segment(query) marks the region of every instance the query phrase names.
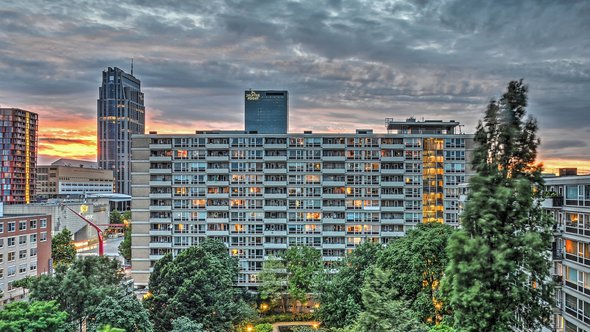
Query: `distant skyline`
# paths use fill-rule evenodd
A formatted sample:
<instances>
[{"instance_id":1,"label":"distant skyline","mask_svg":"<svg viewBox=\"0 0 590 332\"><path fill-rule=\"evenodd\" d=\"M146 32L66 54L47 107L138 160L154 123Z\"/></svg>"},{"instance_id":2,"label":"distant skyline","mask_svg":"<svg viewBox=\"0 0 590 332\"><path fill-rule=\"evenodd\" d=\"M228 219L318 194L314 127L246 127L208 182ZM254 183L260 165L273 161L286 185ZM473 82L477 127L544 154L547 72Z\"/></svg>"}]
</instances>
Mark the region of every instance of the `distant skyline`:
<instances>
[{"instance_id":1,"label":"distant skyline","mask_svg":"<svg viewBox=\"0 0 590 332\"><path fill-rule=\"evenodd\" d=\"M96 105L102 70L116 66L128 72L134 57L134 75L142 81L147 115L146 131L190 133L197 129L244 129L243 91L247 89L289 90L290 99L290 128L292 132L350 132L357 128L369 128L385 133L384 118L391 117L401 120L410 117L461 121L465 132L473 132L489 100L502 94L509 80L524 78L530 89L528 113L538 118L542 142L539 159L549 168L567 166L590 170L590 34L590 1L425 1L337 1L165 1L12 1L0 0L0 106L16 107L40 113L40 164L63 157L96 160Z\"/></svg>"}]
</instances>

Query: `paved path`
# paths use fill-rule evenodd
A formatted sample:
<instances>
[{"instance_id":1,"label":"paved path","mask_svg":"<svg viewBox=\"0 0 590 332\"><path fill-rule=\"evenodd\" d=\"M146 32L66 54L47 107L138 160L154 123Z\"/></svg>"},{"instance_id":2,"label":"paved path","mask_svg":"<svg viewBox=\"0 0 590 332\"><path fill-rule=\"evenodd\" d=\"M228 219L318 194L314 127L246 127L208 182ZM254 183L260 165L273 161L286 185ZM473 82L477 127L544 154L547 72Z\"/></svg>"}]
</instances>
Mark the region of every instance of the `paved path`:
<instances>
[{"instance_id":1,"label":"paved path","mask_svg":"<svg viewBox=\"0 0 590 332\"><path fill-rule=\"evenodd\" d=\"M273 332L280 332L279 329L280 326L312 326L318 323L311 321L307 322L281 322L272 324L273 326Z\"/></svg>"}]
</instances>

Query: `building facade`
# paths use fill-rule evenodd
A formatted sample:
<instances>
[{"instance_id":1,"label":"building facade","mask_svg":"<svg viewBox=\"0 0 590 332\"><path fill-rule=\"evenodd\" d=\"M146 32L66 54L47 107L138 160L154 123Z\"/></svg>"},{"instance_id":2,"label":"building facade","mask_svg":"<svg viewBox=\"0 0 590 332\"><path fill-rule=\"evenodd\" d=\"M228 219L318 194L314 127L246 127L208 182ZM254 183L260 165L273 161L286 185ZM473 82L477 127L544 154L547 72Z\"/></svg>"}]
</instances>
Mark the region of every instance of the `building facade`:
<instances>
[{"instance_id":1,"label":"building facade","mask_svg":"<svg viewBox=\"0 0 590 332\"><path fill-rule=\"evenodd\" d=\"M102 73L102 84L99 88L99 98L97 102L97 122L98 162L100 169L113 170L115 181L115 193L130 194L130 171L131 135L136 134L145 134L145 118L144 95L141 91L141 82L131 74L127 74L122 69L110 67Z\"/></svg>"},{"instance_id":2,"label":"building facade","mask_svg":"<svg viewBox=\"0 0 590 332\"><path fill-rule=\"evenodd\" d=\"M239 258L241 270L238 282L240 286L256 286L256 276L265 257L280 254L291 245L308 245L320 249L327 266L363 241L390 242L421 222L444 222L458 226L459 184L464 183L470 171L466 165L474 136L456 133L458 123L440 122L426 124L425 128L417 129L425 123L389 122L389 134L375 134L370 130L359 130L350 134L261 134L206 132L189 135L137 135L133 137L132 188L133 233L132 238L132 272L137 286L145 286L154 263L166 253L177 253L207 237L219 239L228 245L231 254Z\"/></svg>"},{"instance_id":3,"label":"building facade","mask_svg":"<svg viewBox=\"0 0 590 332\"><path fill-rule=\"evenodd\" d=\"M38 114L17 108L0 108L0 153L1 157L0 164L0 202L4 202L4 204L17 204L30 203L33 199L35 188L38 137L37 133L38 127Z\"/></svg>"},{"instance_id":4,"label":"building facade","mask_svg":"<svg viewBox=\"0 0 590 332\"><path fill-rule=\"evenodd\" d=\"M27 215L37 215L41 214L51 216L52 221L50 230L54 235L66 228L73 233L75 242L83 242L97 238L97 232L83 220L68 209L72 209L97 225L104 231L109 223L109 217L110 213L109 204L109 198L96 197L98 198L87 197L86 199L82 200L55 201L42 203L18 204L4 206L4 212L8 214Z\"/></svg>"},{"instance_id":5,"label":"building facade","mask_svg":"<svg viewBox=\"0 0 590 332\"><path fill-rule=\"evenodd\" d=\"M554 320L554 330L560 332L585 332L590 331L590 176L563 176L544 179L547 190L554 193L552 197L547 198L543 203L543 207L552 215L555 221L555 228L552 254L553 258L553 269L552 273L556 282L556 306Z\"/></svg>"},{"instance_id":6,"label":"building facade","mask_svg":"<svg viewBox=\"0 0 590 332\"><path fill-rule=\"evenodd\" d=\"M89 194L106 194L113 193L113 170L93 168L68 166L57 166L53 164L48 166L37 166L36 195L36 200L43 200L61 198L77 198L84 197Z\"/></svg>"},{"instance_id":7,"label":"building facade","mask_svg":"<svg viewBox=\"0 0 590 332\"><path fill-rule=\"evenodd\" d=\"M255 132L259 134L286 134L288 131L289 108L288 97L288 91L271 91L249 90L245 92L245 131L249 133Z\"/></svg>"},{"instance_id":8,"label":"building facade","mask_svg":"<svg viewBox=\"0 0 590 332\"><path fill-rule=\"evenodd\" d=\"M7 215L0 215L0 289L2 292L0 304L5 304L23 298L23 289L12 286L14 282L28 276L34 276L49 273L51 265L51 216L45 215Z\"/></svg>"}]
</instances>

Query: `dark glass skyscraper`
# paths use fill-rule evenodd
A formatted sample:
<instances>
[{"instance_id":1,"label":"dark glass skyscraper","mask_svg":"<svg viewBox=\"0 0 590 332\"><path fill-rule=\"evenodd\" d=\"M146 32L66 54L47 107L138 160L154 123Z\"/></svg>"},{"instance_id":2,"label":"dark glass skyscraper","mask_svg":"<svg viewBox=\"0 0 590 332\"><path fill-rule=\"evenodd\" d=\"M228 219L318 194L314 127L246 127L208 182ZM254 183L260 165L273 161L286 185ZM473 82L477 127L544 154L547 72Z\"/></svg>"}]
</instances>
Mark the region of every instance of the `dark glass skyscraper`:
<instances>
[{"instance_id":1,"label":"dark glass skyscraper","mask_svg":"<svg viewBox=\"0 0 590 332\"><path fill-rule=\"evenodd\" d=\"M36 166L37 161L38 125L38 114L17 108L0 108L0 201L9 204L19 204L30 203L35 192Z\"/></svg>"},{"instance_id":2,"label":"dark glass skyscraper","mask_svg":"<svg viewBox=\"0 0 590 332\"><path fill-rule=\"evenodd\" d=\"M249 90L245 92L245 130L248 132L256 132L260 134L286 134L288 131L288 91L259 91Z\"/></svg>"},{"instance_id":3,"label":"dark glass skyscraper","mask_svg":"<svg viewBox=\"0 0 590 332\"><path fill-rule=\"evenodd\" d=\"M101 169L113 169L115 180L115 192L130 195L130 175L131 134L145 134L145 116L144 95L141 91L141 82L131 74L127 74L122 69L110 67L102 73L102 84L99 88L99 97L97 105L98 164Z\"/></svg>"}]
</instances>

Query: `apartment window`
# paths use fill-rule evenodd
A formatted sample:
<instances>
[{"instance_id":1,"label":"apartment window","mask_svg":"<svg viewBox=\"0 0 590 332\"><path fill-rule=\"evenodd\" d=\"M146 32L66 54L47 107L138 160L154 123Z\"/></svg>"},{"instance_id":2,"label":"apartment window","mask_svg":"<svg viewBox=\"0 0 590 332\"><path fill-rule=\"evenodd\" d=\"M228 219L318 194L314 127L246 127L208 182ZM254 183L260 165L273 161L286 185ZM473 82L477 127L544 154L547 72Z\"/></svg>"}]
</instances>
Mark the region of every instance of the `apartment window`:
<instances>
[{"instance_id":1,"label":"apartment window","mask_svg":"<svg viewBox=\"0 0 590 332\"><path fill-rule=\"evenodd\" d=\"M4 231L4 223L2 222L0 222L0 233L3 233Z\"/></svg>"},{"instance_id":2,"label":"apartment window","mask_svg":"<svg viewBox=\"0 0 590 332\"><path fill-rule=\"evenodd\" d=\"M27 257L27 251L25 248L24 250L20 250L19 253L19 259L23 259Z\"/></svg>"},{"instance_id":3,"label":"apartment window","mask_svg":"<svg viewBox=\"0 0 590 332\"><path fill-rule=\"evenodd\" d=\"M26 235L22 235L20 236L19 237L19 245L22 245L27 243L27 237Z\"/></svg>"},{"instance_id":4,"label":"apartment window","mask_svg":"<svg viewBox=\"0 0 590 332\"><path fill-rule=\"evenodd\" d=\"M27 229L27 221L19 221L19 231L22 231Z\"/></svg>"},{"instance_id":5,"label":"apartment window","mask_svg":"<svg viewBox=\"0 0 590 332\"><path fill-rule=\"evenodd\" d=\"M37 229L37 220L30 220L29 223L29 227L31 230L36 229Z\"/></svg>"},{"instance_id":6,"label":"apartment window","mask_svg":"<svg viewBox=\"0 0 590 332\"><path fill-rule=\"evenodd\" d=\"M3 248L4 246L4 239L0 239L0 248Z\"/></svg>"},{"instance_id":7,"label":"apartment window","mask_svg":"<svg viewBox=\"0 0 590 332\"><path fill-rule=\"evenodd\" d=\"M16 274L16 266L9 266L7 270L7 273L8 277L13 276Z\"/></svg>"},{"instance_id":8,"label":"apartment window","mask_svg":"<svg viewBox=\"0 0 590 332\"><path fill-rule=\"evenodd\" d=\"M13 250L12 252L8 252L7 257L7 261L9 262L13 262L15 259L15 253Z\"/></svg>"},{"instance_id":9,"label":"apartment window","mask_svg":"<svg viewBox=\"0 0 590 332\"><path fill-rule=\"evenodd\" d=\"M37 262L31 262L30 265L30 271L36 271L37 269Z\"/></svg>"},{"instance_id":10,"label":"apartment window","mask_svg":"<svg viewBox=\"0 0 590 332\"><path fill-rule=\"evenodd\" d=\"M8 247L12 247L15 246L16 240L15 242L15 237L12 237L8 238Z\"/></svg>"},{"instance_id":11,"label":"apartment window","mask_svg":"<svg viewBox=\"0 0 590 332\"><path fill-rule=\"evenodd\" d=\"M37 256L37 248L30 248L30 257L33 257Z\"/></svg>"},{"instance_id":12,"label":"apartment window","mask_svg":"<svg viewBox=\"0 0 590 332\"><path fill-rule=\"evenodd\" d=\"M41 232L40 235L40 242L43 242L47 240L47 232Z\"/></svg>"},{"instance_id":13,"label":"apartment window","mask_svg":"<svg viewBox=\"0 0 590 332\"><path fill-rule=\"evenodd\" d=\"M0 279L3 279L4 277L4 269L0 269Z\"/></svg>"},{"instance_id":14,"label":"apartment window","mask_svg":"<svg viewBox=\"0 0 590 332\"><path fill-rule=\"evenodd\" d=\"M27 266L28 268L27 264L23 264L19 265L19 273L26 273L27 271Z\"/></svg>"},{"instance_id":15,"label":"apartment window","mask_svg":"<svg viewBox=\"0 0 590 332\"><path fill-rule=\"evenodd\" d=\"M15 232L16 228L16 222L8 222L7 225L8 232Z\"/></svg>"},{"instance_id":16,"label":"apartment window","mask_svg":"<svg viewBox=\"0 0 590 332\"><path fill-rule=\"evenodd\" d=\"M40 228L46 228L47 226L47 219L40 219Z\"/></svg>"},{"instance_id":17,"label":"apartment window","mask_svg":"<svg viewBox=\"0 0 590 332\"><path fill-rule=\"evenodd\" d=\"M30 237L30 242L31 244L35 244L37 241L37 234L31 234Z\"/></svg>"},{"instance_id":18,"label":"apartment window","mask_svg":"<svg viewBox=\"0 0 590 332\"><path fill-rule=\"evenodd\" d=\"M2 253L0 253L0 264L3 263L4 259L4 254Z\"/></svg>"}]
</instances>

